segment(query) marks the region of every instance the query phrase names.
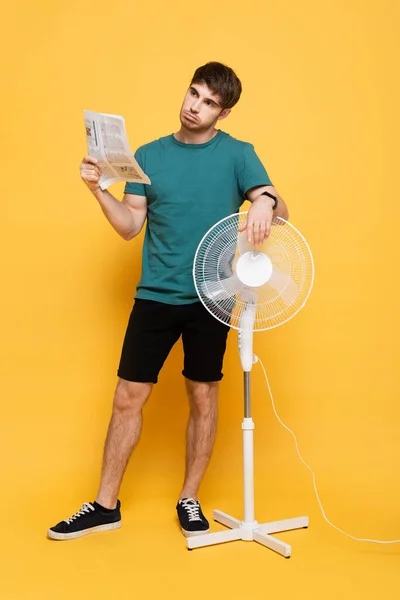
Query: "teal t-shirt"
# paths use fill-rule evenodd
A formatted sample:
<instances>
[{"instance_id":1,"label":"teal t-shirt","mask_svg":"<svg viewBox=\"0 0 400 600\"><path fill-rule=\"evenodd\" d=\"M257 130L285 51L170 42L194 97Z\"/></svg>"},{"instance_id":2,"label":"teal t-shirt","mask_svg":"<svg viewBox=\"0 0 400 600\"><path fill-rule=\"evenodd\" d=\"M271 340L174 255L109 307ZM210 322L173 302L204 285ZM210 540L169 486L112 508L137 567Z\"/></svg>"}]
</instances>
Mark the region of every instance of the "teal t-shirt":
<instances>
[{"instance_id":1,"label":"teal t-shirt","mask_svg":"<svg viewBox=\"0 0 400 600\"><path fill-rule=\"evenodd\" d=\"M251 144L240 141L220 130L211 140L202 144L188 144L179 142L172 134L140 147L135 154L136 160L151 180L151 185L126 183L125 193L146 196L148 205L147 224L143 248L141 277L135 298L152 300L169 304L188 304L199 300L194 286L192 274L194 256L198 245L203 236L215 223L231 214L238 212L248 190L256 186L272 185L268 175Z\"/></svg>"}]
</instances>

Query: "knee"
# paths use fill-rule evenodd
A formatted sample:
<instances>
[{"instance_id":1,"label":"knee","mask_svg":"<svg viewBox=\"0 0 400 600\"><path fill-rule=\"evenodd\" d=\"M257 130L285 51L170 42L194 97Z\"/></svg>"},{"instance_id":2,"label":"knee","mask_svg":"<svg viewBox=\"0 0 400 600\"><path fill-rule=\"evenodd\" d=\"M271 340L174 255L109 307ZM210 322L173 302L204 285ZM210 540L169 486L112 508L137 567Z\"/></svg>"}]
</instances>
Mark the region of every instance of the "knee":
<instances>
[{"instance_id":1,"label":"knee","mask_svg":"<svg viewBox=\"0 0 400 600\"><path fill-rule=\"evenodd\" d=\"M113 404L113 410L116 412L137 412L141 411L151 392L152 384L148 383L143 383L131 382L120 379L115 392Z\"/></svg>"},{"instance_id":2,"label":"knee","mask_svg":"<svg viewBox=\"0 0 400 600\"><path fill-rule=\"evenodd\" d=\"M207 383L199 382L188 382L187 385L190 404L192 414L199 417L204 417L208 416L212 413L216 412L217 406L218 382Z\"/></svg>"}]
</instances>

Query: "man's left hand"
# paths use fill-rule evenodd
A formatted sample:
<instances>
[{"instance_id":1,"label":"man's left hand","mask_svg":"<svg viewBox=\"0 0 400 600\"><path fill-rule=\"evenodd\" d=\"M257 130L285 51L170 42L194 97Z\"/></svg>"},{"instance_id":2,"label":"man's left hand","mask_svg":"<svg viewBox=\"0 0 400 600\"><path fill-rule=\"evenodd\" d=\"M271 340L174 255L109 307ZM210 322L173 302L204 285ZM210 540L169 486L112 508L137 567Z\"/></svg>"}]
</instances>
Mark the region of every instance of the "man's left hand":
<instances>
[{"instance_id":1,"label":"man's left hand","mask_svg":"<svg viewBox=\"0 0 400 600\"><path fill-rule=\"evenodd\" d=\"M238 230L240 232L247 230L247 239L250 244L259 245L269 236L273 217L273 209L274 201L267 196L263 195L252 202L252 205L249 210L245 221Z\"/></svg>"}]
</instances>

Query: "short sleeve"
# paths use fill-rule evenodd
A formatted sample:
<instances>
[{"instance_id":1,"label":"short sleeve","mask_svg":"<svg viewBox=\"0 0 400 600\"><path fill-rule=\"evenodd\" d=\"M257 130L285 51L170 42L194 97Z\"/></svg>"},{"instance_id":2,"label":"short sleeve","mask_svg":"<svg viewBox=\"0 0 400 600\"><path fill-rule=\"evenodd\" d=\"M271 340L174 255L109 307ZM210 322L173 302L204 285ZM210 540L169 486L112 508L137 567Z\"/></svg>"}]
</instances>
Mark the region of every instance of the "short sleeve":
<instances>
[{"instance_id":1,"label":"short sleeve","mask_svg":"<svg viewBox=\"0 0 400 600\"><path fill-rule=\"evenodd\" d=\"M146 196L146 185L144 184L132 182L126 182L124 192L126 194L132 194L142 196ZM135 159L144 172L145 171L144 160L143 154L140 148L134 154Z\"/></svg>"},{"instance_id":2,"label":"short sleeve","mask_svg":"<svg viewBox=\"0 0 400 600\"><path fill-rule=\"evenodd\" d=\"M238 176L238 183L240 192L243 197L245 197L247 192L252 188L259 186L273 185L265 168L256 153L252 144L245 143L243 149L241 165L239 165Z\"/></svg>"}]
</instances>

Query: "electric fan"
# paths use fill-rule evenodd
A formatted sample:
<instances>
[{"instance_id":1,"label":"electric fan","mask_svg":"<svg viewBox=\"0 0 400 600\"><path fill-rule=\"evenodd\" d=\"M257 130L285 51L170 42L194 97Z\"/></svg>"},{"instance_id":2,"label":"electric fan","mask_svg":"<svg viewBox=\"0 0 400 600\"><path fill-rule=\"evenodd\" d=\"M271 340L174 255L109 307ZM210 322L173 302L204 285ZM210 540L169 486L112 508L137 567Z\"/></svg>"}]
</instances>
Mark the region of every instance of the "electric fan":
<instances>
[{"instance_id":1,"label":"electric fan","mask_svg":"<svg viewBox=\"0 0 400 600\"><path fill-rule=\"evenodd\" d=\"M192 549L235 540L256 541L289 559L291 552L291 546L272 536L273 533L308 527L309 520L306 516L261 524L254 519L254 458L253 437L254 423L251 416L250 387L250 371L257 358L253 356L253 331L263 331L283 324L297 314L307 301L313 284L314 270L312 255L306 240L292 224L276 216L273 220L269 237L257 249L247 241L247 232L238 232L246 217L246 212L231 215L216 223L204 236L199 244L194 258L193 275L197 293L204 306L215 318L239 331L238 336L240 359L244 374L244 416L243 425L244 487L244 520L239 520L219 511L213 511L213 519L230 529L187 538L188 549Z\"/></svg>"}]
</instances>

